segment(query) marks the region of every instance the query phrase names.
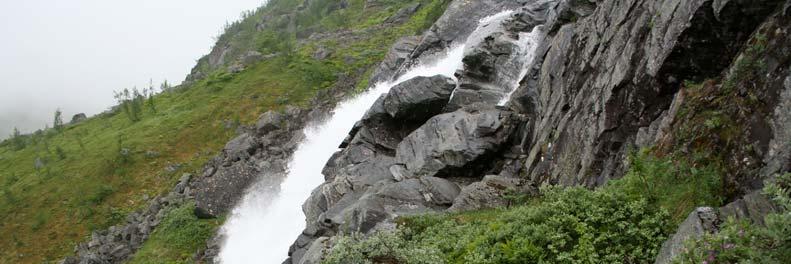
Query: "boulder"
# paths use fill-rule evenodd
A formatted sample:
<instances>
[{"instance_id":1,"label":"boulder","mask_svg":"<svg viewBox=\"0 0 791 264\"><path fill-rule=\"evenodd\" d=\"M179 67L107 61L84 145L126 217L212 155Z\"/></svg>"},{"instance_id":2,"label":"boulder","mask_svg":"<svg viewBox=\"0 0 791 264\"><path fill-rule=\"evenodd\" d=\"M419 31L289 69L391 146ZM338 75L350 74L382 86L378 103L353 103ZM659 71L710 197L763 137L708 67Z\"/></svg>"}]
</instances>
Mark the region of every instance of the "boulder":
<instances>
[{"instance_id":1,"label":"boulder","mask_svg":"<svg viewBox=\"0 0 791 264\"><path fill-rule=\"evenodd\" d=\"M720 220L716 210L710 207L701 207L694 210L680 226L675 234L663 244L659 254L655 260L655 264L662 264L671 263L673 259L681 254L684 247L684 242L689 239L701 237L703 234L715 232L720 224Z\"/></svg>"},{"instance_id":2,"label":"boulder","mask_svg":"<svg viewBox=\"0 0 791 264\"><path fill-rule=\"evenodd\" d=\"M439 75L430 77L417 77L401 83L392 88L384 99L383 104L384 110L392 117L397 120L402 120L423 122L433 116L441 113L450 98L453 91L456 87L455 80L444 76Z\"/></svg>"},{"instance_id":3,"label":"boulder","mask_svg":"<svg viewBox=\"0 0 791 264\"><path fill-rule=\"evenodd\" d=\"M247 160L253 154L254 154L259 145L253 137L246 133L235 138L226 144L223 150L224 153L229 160L233 162L241 160Z\"/></svg>"},{"instance_id":4,"label":"boulder","mask_svg":"<svg viewBox=\"0 0 791 264\"><path fill-rule=\"evenodd\" d=\"M246 188L255 181L258 171L254 169L254 166L249 165L245 162L235 162L231 166L218 168L218 169L211 178L205 178L195 186L196 191L195 198L195 214L201 218L212 218L217 217L229 211L243 195Z\"/></svg>"},{"instance_id":5,"label":"boulder","mask_svg":"<svg viewBox=\"0 0 791 264\"><path fill-rule=\"evenodd\" d=\"M357 198L348 203L339 202L320 217L320 222L327 226L338 228L344 233L351 232L369 233L376 230L393 228L392 222L397 216L418 214L446 209L459 194L460 189L456 184L445 179L432 177L425 177L420 179L409 179L402 181L385 180L377 183Z\"/></svg>"},{"instance_id":6,"label":"boulder","mask_svg":"<svg viewBox=\"0 0 791 264\"><path fill-rule=\"evenodd\" d=\"M401 168L390 168L396 179L415 178L430 176L444 177L453 176L477 176L489 169L490 164L482 161L491 155L500 151L503 143L507 142L514 129L514 120L510 113L489 107L473 107L433 117L422 126L404 139L398 146L396 153L396 161Z\"/></svg>"},{"instance_id":7,"label":"boulder","mask_svg":"<svg viewBox=\"0 0 791 264\"><path fill-rule=\"evenodd\" d=\"M271 110L259 116L257 123L256 124L256 132L260 135L265 135L275 130L281 129L283 125L284 121L284 117L281 113Z\"/></svg>"},{"instance_id":8,"label":"boulder","mask_svg":"<svg viewBox=\"0 0 791 264\"><path fill-rule=\"evenodd\" d=\"M494 175L484 176L482 181L473 183L461 189L460 193L454 200L452 206L447 210L453 212L457 212L509 206L509 202L506 198L507 194L537 195L538 191L536 187L529 184L525 179L519 178L512 178Z\"/></svg>"},{"instance_id":9,"label":"boulder","mask_svg":"<svg viewBox=\"0 0 791 264\"><path fill-rule=\"evenodd\" d=\"M779 208L774 204L764 195L759 191L754 191L720 208L702 207L695 209L668 240L664 242L656 259L655 264L663 264L672 263L675 257L679 256L684 249L686 239L691 239L698 238L705 234L712 234L718 232L721 224L725 223L726 220L732 218L736 220L747 220L753 224L760 225L764 225L764 217L771 213L777 212Z\"/></svg>"}]
</instances>

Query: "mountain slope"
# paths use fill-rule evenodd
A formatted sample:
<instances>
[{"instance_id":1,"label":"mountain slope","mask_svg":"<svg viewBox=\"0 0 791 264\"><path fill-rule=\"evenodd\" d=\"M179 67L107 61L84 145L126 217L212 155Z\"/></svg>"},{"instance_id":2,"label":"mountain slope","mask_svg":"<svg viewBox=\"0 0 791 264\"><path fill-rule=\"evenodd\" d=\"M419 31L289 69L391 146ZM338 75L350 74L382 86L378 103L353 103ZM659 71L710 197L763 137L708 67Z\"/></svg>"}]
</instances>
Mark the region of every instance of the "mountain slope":
<instances>
[{"instance_id":1,"label":"mountain slope","mask_svg":"<svg viewBox=\"0 0 791 264\"><path fill-rule=\"evenodd\" d=\"M229 26L220 38L214 50L234 50L224 52L227 59L207 66L214 52L198 62L195 71L184 84L153 96L155 110L144 106L139 121L133 121L120 108L67 127L61 132L48 130L38 134L19 137L27 146L17 151L10 140L0 145L0 166L3 197L0 201L0 230L2 254L0 262L19 263L34 263L58 259L72 251L77 242L82 241L94 230L99 230L124 221L128 213L145 207L150 200L170 189L184 173L198 171L236 132L238 126L253 122L259 114L269 110L282 110L287 105L306 107L316 93L333 86L338 79L355 84L381 59L389 46L399 37L421 30L430 18L431 8L441 8L442 1L357 1L343 1L343 8L335 1L306 1L301 5L296 1L271 1L268 5L246 15L244 19ZM403 7L420 2L418 16L407 13L393 17ZM313 56L319 47L330 51L328 56ZM182 259L184 252L167 253L169 258ZM321 32L346 32L346 34L322 36ZM316 38L309 38L308 32L315 32ZM281 28L283 20L289 23L288 27Z\"/></svg>"}]
</instances>

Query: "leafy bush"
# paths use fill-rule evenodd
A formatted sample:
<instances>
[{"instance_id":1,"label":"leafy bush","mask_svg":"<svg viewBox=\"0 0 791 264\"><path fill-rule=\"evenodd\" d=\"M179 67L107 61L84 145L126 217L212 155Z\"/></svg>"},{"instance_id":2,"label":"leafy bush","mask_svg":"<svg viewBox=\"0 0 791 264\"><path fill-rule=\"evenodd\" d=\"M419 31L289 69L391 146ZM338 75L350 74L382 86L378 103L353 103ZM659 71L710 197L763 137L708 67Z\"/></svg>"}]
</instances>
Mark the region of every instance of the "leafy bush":
<instances>
[{"instance_id":1,"label":"leafy bush","mask_svg":"<svg viewBox=\"0 0 791 264\"><path fill-rule=\"evenodd\" d=\"M630 169L622 179L612 181L606 186L594 191L582 188L543 187L541 198L518 202L522 204L511 208L467 212L456 214L440 214L406 217L398 220L399 227L395 232L375 234L368 238L353 235L340 238L324 263L343 263L650 263L667 236L689 211L700 205L718 206L722 200L721 178L717 164L702 165L695 161L702 158L656 157L646 150L630 154Z\"/></svg>"},{"instance_id":2,"label":"leafy bush","mask_svg":"<svg viewBox=\"0 0 791 264\"><path fill-rule=\"evenodd\" d=\"M507 210L496 210L479 213L474 212L451 215L418 216L404 222L396 233L378 234L366 239L353 236L341 238L324 263L549 263L644 263L652 260L671 228L666 212L650 205L646 199L633 200L625 194L609 189L593 191L578 187L571 188L547 187L542 189L543 197L529 205L520 206Z\"/></svg>"},{"instance_id":3,"label":"leafy bush","mask_svg":"<svg viewBox=\"0 0 791 264\"><path fill-rule=\"evenodd\" d=\"M764 218L766 226L751 225L748 221L737 221L730 218L717 234L708 234L699 239L694 239L687 242L685 250L680 257L675 260L676 263L787 263L791 258L791 173L778 177L776 182L768 184L763 191L769 196L780 206L781 212L768 215Z\"/></svg>"},{"instance_id":4,"label":"leafy bush","mask_svg":"<svg viewBox=\"0 0 791 264\"><path fill-rule=\"evenodd\" d=\"M645 198L651 203L668 210L674 223L680 223L690 211L699 206L718 206L722 204L723 194L722 179L719 166L715 164L708 164L702 165L696 160L702 160L702 157L693 156L690 161L683 157L655 157L647 149L631 153L628 159L630 166L629 170L622 179L610 181L608 188L617 189L627 194L634 199Z\"/></svg>"}]
</instances>

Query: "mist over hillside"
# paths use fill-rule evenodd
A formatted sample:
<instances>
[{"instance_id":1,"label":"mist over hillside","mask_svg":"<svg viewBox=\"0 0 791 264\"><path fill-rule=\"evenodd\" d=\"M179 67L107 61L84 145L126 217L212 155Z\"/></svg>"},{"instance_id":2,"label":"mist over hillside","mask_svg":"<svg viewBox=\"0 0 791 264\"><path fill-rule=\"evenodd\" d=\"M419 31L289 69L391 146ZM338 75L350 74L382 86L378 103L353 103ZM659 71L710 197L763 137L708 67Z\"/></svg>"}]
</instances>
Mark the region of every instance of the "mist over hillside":
<instances>
[{"instance_id":1,"label":"mist over hillside","mask_svg":"<svg viewBox=\"0 0 791 264\"><path fill-rule=\"evenodd\" d=\"M267 2L263 0L201 1L96 1L87 0L67 1L34 0L30 1L0 1L0 33L3 37L0 47L0 137L5 139L16 126L25 134L52 124L53 113L60 107L67 119L76 113L96 114L114 106L113 91L135 87L146 88L152 79L156 85L165 80L177 84L183 80L199 56L207 54L226 23L237 20L243 11L254 9Z\"/></svg>"}]
</instances>

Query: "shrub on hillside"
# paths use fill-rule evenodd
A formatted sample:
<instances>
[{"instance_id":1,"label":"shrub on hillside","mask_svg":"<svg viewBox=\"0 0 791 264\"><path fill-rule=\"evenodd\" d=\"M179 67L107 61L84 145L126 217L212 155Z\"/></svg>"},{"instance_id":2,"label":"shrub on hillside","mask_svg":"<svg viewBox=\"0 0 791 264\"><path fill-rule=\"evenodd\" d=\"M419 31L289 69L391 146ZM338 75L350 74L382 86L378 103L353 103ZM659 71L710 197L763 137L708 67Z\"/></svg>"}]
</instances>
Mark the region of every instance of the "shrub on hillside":
<instances>
[{"instance_id":1,"label":"shrub on hillside","mask_svg":"<svg viewBox=\"0 0 791 264\"><path fill-rule=\"evenodd\" d=\"M649 204L645 199L634 200L619 192L608 190L591 191L580 187L568 188L548 187L542 189L543 197L529 205L520 206L512 209L457 214L420 216L404 221L404 225L396 233L378 234L366 239L353 236L342 238L332 250L325 263L332 264L339 263L643 263L652 261L671 228L666 212ZM344 262L347 258L354 262Z\"/></svg>"},{"instance_id":2,"label":"shrub on hillside","mask_svg":"<svg viewBox=\"0 0 791 264\"><path fill-rule=\"evenodd\" d=\"M682 255L676 259L674 263L787 263L791 258L791 174L786 174L779 177L776 181L767 185L764 190L765 194L771 197L780 208L780 212L768 215L764 218L766 226L758 226L745 221L728 220L718 233L705 235L701 238L687 241L686 248Z\"/></svg>"}]
</instances>

